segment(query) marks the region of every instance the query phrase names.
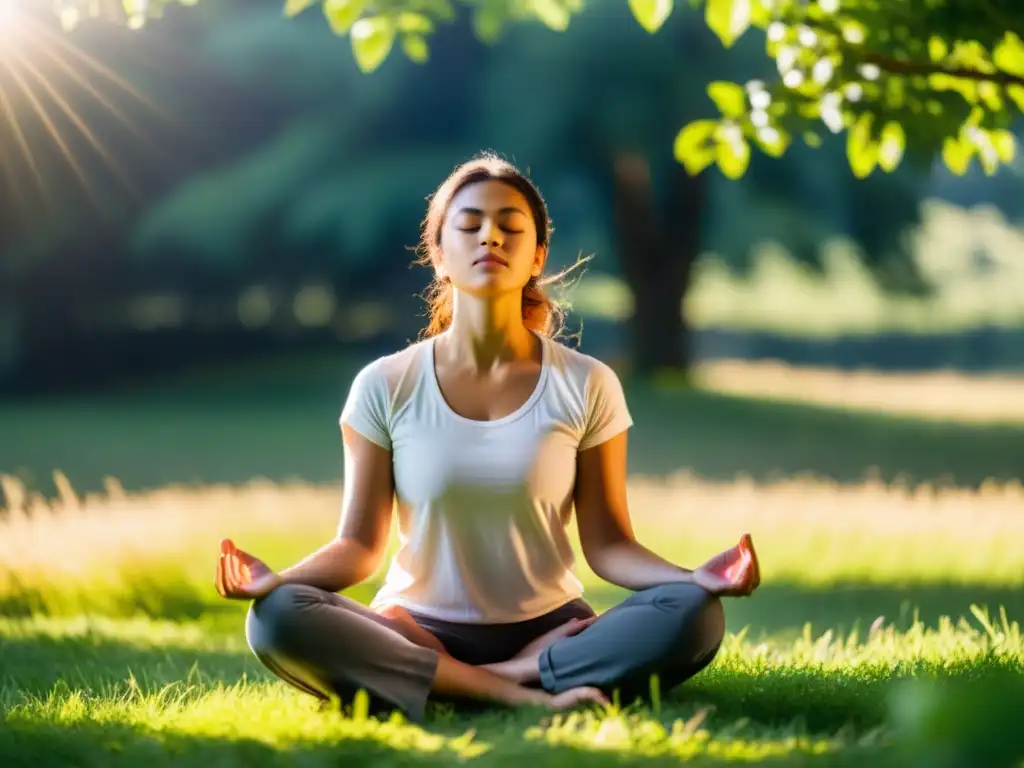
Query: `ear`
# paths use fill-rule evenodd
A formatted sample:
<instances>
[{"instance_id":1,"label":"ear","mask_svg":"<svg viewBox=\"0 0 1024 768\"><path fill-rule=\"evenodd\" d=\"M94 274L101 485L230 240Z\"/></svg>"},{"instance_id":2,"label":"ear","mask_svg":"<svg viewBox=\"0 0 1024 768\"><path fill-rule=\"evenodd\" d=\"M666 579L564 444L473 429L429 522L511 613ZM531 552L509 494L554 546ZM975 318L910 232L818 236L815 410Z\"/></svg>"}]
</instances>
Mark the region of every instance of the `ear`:
<instances>
[{"instance_id":1,"label":"ear","mask_svg":"<svg viewBox=\"0 0 1024 768\"><path fill-rule=\"evenodd\" d=\"M438 280L442 280L446 276L445 266L442 259L438 256L434 261L434 266L435 274Z\"/></svg>"},{"instance_id":2,"label":"ear","mask_svg":"<svg viewBox=\"0 0 1024 768\"><path fill-rule=\"evenodd\" d=\"M536 250L534 262L531 272L532 277L538 277L542 274L548 254L546 246L538 246Z\"/></svg>"}]
</instances>

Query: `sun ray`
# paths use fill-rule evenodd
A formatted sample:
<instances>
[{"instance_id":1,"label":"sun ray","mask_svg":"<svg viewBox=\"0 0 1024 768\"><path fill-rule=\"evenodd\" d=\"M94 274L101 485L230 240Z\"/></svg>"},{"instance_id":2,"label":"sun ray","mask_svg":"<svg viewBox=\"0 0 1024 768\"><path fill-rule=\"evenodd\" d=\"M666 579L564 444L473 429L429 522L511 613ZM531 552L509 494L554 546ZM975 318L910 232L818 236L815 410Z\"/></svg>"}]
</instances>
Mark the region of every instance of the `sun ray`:
<instances>
[{"instance_id":1,"label":"sun ray","mask_svg":"<svg viewBox=\"0 0 1024 768\"><path fill-rule=\"evenodd\" d=\"M132 194L137 196L139 192L127 177L124 172L105 147L58 90L44 74L22 55L15 53L13 55L29 73L33 75L42 88L73 124L82 134L95 151L104 159L111 170Z\"/></svg>"},{"instance_id":2,"label":"sun ray","mask_svg":"<svg viewBox=\"0 0 1024 768\"><path fill-rule=\"evenodd\" d=\"M24 133L2 83L0 83L0 108L3 112L7 122L12 128L17 142L47 203L51 202L40 170L34 154ZM0 60L0 64L9 70L9 66Z\"/></svg>"},{"instance_id":3,"label":"sun ray","mask_svg":"<svg viewBox=\"0 0 1024 768\"><path fill-rule=\"evenodd\" d=\"M100 91L86 78L57 53L44 44L37 47L36 52L45 56L78 85L85 90L130 130L135 137L146 144L150 148L163 155L170 156L168 152L135 125L133 121L124 114L122 110ZM35 35L30 32L29 36Z\"/></svg>"},{"instance_id":4,"label":"sun ray","mask_svg":"<svg viewBox=\"0 0 1024 768\"><path fill-rule=\"evenodd\" d=\"M14 211L10 211L12 218L16 218L26 213L27 204L24 198L20 193L17 174L14 161L4 145L0 142L0 179L5 180L10 193L10 198L13 202ZM8 212L8 211L0 211L0 222ZM0 239L4 233L0 231Z\"/></svg>"},{"instance_id":5,"label":"sun ray","mask_svg":"<svg viewBox=\"0 0 1024 768\"><path fill-rule=\"evenodd\" d=\"M58 145L69 164L75 172L92 201L95 205L94 191L81 167L78 163L59 130L53 121L49 113L33 92L30 84L26 82L17 68L7 61L7 70L26 97L53 139Z\"/></svg>"},{"instance_id":6,"label":"sun ray","mask_svg":"<svg viewBox=\"0 0 1024 768\"><path fill-rule=\"evenodd\" d=\"M45 42L61 49L113 83L118 87L138 100L163 119L169 122L174 122L173 118L169 115L158 105L137 89L128 81L100 62L77 48L59 35L34 21L25 19L24 23L25 31L45 38ZM40 43L40 48L46 47L44 43Z\"/></svg>"}]
</instances>

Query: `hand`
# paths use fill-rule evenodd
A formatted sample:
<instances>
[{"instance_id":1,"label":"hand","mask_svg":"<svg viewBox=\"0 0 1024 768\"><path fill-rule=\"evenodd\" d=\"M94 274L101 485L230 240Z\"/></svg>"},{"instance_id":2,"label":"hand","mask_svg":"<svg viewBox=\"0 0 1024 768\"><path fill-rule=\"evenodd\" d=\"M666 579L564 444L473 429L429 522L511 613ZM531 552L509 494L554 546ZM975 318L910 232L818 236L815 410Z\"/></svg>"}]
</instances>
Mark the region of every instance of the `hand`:
<instances>
[{"instance_id":1,"label":"hand","mask_svg":"<svg viewBox=\"0 0 1024 768\"><path fill-rule=\"evenodd\" d=\"M754 592L760 584L760 574L758 560L750 534L744 534L736 546L713 557L693 572L693 581L713 594L721 596L748 596Z\"/></svg>"},{"instance_id":2,"label":"hand","mask_svg":"<svg viewBox=\"0 0 1024 768\"><path fill-rule=\"evenodd\" d=\"M279 577L259 559L237 548L229 538L221 541L221 554L215 581L217 592L224 598L251 600L260 598L268 594L281 583Z\"/></svg>"},{"instance_id":3,"label":"hand","mask_svg":"<svg viewBox=\"0 0 1024 768\"><path fill-rule=\"evenodd\" d=\"M599 617L595 615L584 619L574 618L563 624L534 639L515 655L513 659L527 658L538 655L547 647L562 638L576 635L594 622Z\"/></svg>"},{"instance_id":4,"label":"hand","mask_svg":"<svg viewBox=\"0 0 1024 768\"><path fill-rule=\"evenodd\" d=\"M571 709L581 704L588 702L605 706L611 703L602 691L593 687L578 687L550 696L547 701L547 706L555 711Z\"/></svg>"}]
</instances>

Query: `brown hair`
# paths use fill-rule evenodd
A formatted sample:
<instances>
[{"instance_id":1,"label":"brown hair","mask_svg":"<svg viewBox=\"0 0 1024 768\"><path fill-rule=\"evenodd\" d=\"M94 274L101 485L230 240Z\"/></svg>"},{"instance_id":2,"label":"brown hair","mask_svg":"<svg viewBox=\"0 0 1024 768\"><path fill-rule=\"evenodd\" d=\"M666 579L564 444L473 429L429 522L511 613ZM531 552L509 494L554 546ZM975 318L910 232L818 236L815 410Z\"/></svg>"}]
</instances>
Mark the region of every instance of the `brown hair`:
<instances>
[{"instance_id":1,"label":"brown hair","mask_svg":"<svg viewBox=\"0 0 1024 768\"><path fill-rule=\"evenodd\" d=\"M448 208L454 196L467 185L481 181L494 180L507 184L521 193L528 203L536 229L538 246L549 246L552 229L546 204L539 190L529 178L512 164L492 152L483 152L457 167L431 196L426 215L422 223L417 264L433 268L440 262L441 233ZM567 274L588 259L580 259L571 267L553 276L532 277L523 289L522 314L525 325L533 331L552 337L559 335L564 326L566 307L548 296L545 287L563 281ZM423 296L428 305L429 322L420 335L426 337L438 335L450 326L453 310L453 286L447 277L439 278L435 270L433 279Z\"/></svg>"}]
</instances>

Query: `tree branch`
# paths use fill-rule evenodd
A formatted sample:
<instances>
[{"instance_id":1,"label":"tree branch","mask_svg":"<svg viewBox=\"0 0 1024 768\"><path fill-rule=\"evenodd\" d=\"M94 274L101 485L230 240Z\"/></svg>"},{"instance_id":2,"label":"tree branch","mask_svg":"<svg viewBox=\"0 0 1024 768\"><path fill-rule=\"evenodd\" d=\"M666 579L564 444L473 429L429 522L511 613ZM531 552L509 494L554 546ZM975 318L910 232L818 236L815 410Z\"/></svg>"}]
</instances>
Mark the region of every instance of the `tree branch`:
<instances>
[{"instance_id":1,"label":"tree branch","mask_svg":"<svg viewBox=\"0 0 1024 768\"><path fill-rule=\"evenodd\" d=\"M1024 77L1001 71L989 72L959 67L949 68L929 63L897 60L880 54L870 53L860 53L855 57L866 63L874 64L884 71L894 74L905 75L926 75L942 74L958 78L980 82L988 82L1003 86L1016 85L1024 87Z\"/></svg>"}]
</instances>

